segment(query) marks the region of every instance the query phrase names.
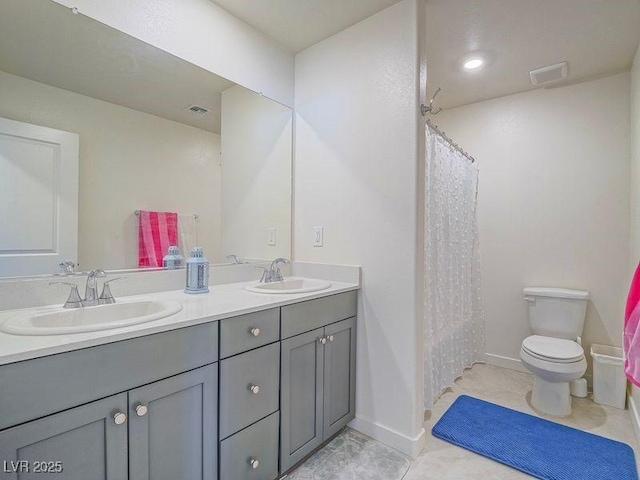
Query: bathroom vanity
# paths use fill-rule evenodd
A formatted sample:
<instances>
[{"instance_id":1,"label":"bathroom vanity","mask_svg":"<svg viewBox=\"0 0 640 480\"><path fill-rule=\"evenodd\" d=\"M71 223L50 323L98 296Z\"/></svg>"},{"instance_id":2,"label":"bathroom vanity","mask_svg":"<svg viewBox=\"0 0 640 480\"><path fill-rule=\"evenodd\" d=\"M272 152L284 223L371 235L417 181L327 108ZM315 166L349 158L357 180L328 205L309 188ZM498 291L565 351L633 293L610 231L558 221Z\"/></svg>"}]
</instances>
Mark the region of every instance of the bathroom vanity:
<instances>
[{"instance_id":1,"label":"bathroom vanity","mask_svg":"<svg viewBox=\"0 0 640 480\"><path fill-rule=\"evenodd\" d=\"M244 297L257 303L246 314L228 307L205 316L210 299L192 298L172 324L169 319L138 327L127 335L83 334L81 342L69 343L70 336L53 336L41 341L49 343L30 358L9 362L0 349L0 449L0 478L17 478L20 472L28 478L62 478L66 480L133 479L274 480L292 468L354 418L357 286L342 284L320 293L279 296L258 295L225 286L234 295L230 305ZM30 352L13 352L13 359L28 356ZM7 342L11 336L4 335L0 342ZM218 297L218 307L226 301Z\"/></svg>"}]
</instances>

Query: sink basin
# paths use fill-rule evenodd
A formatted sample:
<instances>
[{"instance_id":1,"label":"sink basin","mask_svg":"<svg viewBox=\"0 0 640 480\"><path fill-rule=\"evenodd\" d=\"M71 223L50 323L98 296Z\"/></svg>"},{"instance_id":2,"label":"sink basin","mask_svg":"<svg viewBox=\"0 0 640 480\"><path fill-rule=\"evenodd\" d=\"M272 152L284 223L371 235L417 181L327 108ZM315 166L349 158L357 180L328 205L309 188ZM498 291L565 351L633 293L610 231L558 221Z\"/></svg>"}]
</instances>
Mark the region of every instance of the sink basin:
<instances>
[{"instance_id":1,"label":"sink basin","mask_svg":"<svg viewBox=\"0 0 640 480\"><path fill-rule=\"evenodd\" d=\"M327 289L331 287L331 283L323 280L295 277L289 277L279 282L263 283L259 283L255 285L245 287L246 290L256 293L275 294L286 294L305 293L319 291Z\"/></svg>"},{"instance_id":2,"label":"sink basin","mask_svg":"<svg viewBox=\"0 0 640 480\"><path fill-rule=\"evenodd\" d=\"M126 302L73 309L56 308L51 310L27 311L5 320L0 327L1 332L17 335L52 335L81 333L119 328L157 320L180 312L183 308L180 303L173 301L145 300L141 301Z\"/></svg>"}]
</instances>

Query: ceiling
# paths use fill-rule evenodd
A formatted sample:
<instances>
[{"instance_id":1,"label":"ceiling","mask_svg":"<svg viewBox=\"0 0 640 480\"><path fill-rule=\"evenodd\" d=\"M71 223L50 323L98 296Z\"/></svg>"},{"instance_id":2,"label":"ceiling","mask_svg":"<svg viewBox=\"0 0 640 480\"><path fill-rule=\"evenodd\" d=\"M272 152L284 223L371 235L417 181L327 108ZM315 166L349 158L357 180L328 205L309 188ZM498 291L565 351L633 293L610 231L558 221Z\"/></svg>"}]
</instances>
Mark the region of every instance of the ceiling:
<instances>
[{"instance_id":1,"label":"ceiling","mask_svg":"<svg viewBox=\"0 0 640 480\"><path fill-rule=\"evenodd\" d=\"M293 53L297 53L398 2L400 0L210 0L279 43Z\"/></svg>"},{"instance_id":2,"label":"ceiling","mask_svg":"<svg viewBox=\"0 0 640 480\"><path fill-rule=\"evenodd\" d=\"M640 41L640 1L632 0L427 0L427 78L430 95L440 86L442 90L435 103L444 108L449 108L534 89L529 79L530 70L564 61L568 61L569 75L559 86L629 70ZM459 62L473 51L483 56L489 61L484 68L471 72L463 72Z\"/></svg>"},{"instance_id":3,"label":"ceiling","mask_svg":"<svg viewBox=\"0 0 640 480\"><path fill-rule=\"evenodd\" d=\"M449 108L533 89L528 73L532 69L564 61L569 64L569 78L562 85L628 70L640 40L640 0L427 0L427 42L428 86L431 94L440 85L443 89L436 101L437 106ZM72 15L70 10L54 2L38 0L3 0L0 6L0 70L214 132L220 132L220 93L233 83L129 36L80 15ZM211 0L296 53L393 4L399 0ZM473 72L462 72L459 61L474 51L488 59L487 66ZM208 108L210 113L199 118L185 110L191 103Z\"/></svg>"},{"instance_id":4,"label":"ceiling","mask_svg":"<svg viewBox=\"0 0 640 480\"><path fill-rule=\"evenodd\" d=\"M567 61L569 68L569 78L555 86L564 85L628 70L640 40L640 0L427 0L427 46L428 86L431 94L440 85L443 89L436 101L441 107L449 108L534 89L529 79L529 70ZM210 0L296 53L394 4L397 0ZM483 55L489 63L476 72L463 72L459 64L464 57L474 52Z\"/></svg>"},{"instance_id":5,"label":"ceiling","mask_svg":"<svg viewBox=\"0 0 640 480\"><path fill-rule=\"evenodd\" d=\"M54 2L38 0L2 0L0 7L0 70L43 83L217 133L220 133L220 92L236 84L116 30L81 15L73 15L69 9ZM185 109L193 104L209 109L209 113L203 116L194 115Z\"/></svg>"}]
</instances>

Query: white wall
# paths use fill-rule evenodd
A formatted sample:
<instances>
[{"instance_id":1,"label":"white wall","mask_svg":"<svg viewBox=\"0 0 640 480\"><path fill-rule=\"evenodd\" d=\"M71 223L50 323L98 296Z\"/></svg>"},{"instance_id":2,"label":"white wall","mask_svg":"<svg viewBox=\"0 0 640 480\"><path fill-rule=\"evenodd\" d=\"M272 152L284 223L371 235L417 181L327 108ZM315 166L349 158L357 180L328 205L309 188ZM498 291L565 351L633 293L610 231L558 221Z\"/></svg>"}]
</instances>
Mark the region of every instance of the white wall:
<instances>
[{"instance_id":1,"label":"white wall","mask_svg":"<svg viewBox=\"0 0 640 480\"><path fill-rule=\"evenodd\" d=\"M0 71L0 91L11 95L0 95L0 117L77 133L80 137L79 194L79 265L84 270L94 268L113 269L137 267L137 222L134 209L199 213L198 232L204 250L212 261L220 259L221 201L220 135L5 73Z\"/></svg>"},{"instance_id":2,"label":"white wall","mask_svg":"<svg viewBox=\"0 0 640 480\"><path fill-rule=\"evenodd\" d=\"M630 278L640 259L640 46L636 53L631 73L631 173L630 177L631 195L631 234L630 257ZM640 389L632 385L631 392L630 408L637 437L640 439Z\"/></svg>"},{"instance_id":3,"label":"white wall","mask_svg":"<svg viewBox=\"0 0 640 480\"><path fill-rule=\"evenodd\" d=\"M234 82L288 105L293 106L293 86L294 56L276 43L209 0L53 0L68 7L76 7L80 13L126 33Z\"/></svg>"},{"instance_id":4,"label":"white wall","mask_svg":"<svg viewBox=\"0 0 640 480\"><path fill-rule=\"evenodd\" d=\"M355 427L410 454L417 454L423 443L420 335L418 331L416 280L419 274L416 259L417 180L416 175L418 142L417 125L419 62L418 41L418 11L422 6L420 0L405 0L298 54L296 58L295 215L295 261L362 265L363 269L363 286L359 308L358 333L357 402ZM317 226L324 226L324 247L312 247L313 229Z\"/></svg>"},{"instance_id":5,"label":"white wall","mask_svg":"<svg viewBox=\"0 0 640 480\"><path fill-rule=\"evenodd\" d=\"M620 346L629 266L629 73L624 73L597 80L560 88L544 89L500 98L445 111L435 117L436 123L479 161L480 175L478 205L488 361L503 366L518 368L520 343L528 335L527 304L522 298L523 286L555 286L588 290L591 294L584 333L585 349L590 362L589 347L591 342Z\"/></svg>"},{"instance_id":6,"label":"white wall","mask_svg":"<svg viewBox=\"0 0 640 480\"><path fill-rule=\"evenodd\" d=\"M239 86L235 86L224 91L222 95L222 189L222 249L223 255L236 254L252 259L273 259L277 257L291 257L292 139L292 113L291 109ZM271 227L276 229L276 246L268 245L268 231Z\"/></svg>"}]
</instances>

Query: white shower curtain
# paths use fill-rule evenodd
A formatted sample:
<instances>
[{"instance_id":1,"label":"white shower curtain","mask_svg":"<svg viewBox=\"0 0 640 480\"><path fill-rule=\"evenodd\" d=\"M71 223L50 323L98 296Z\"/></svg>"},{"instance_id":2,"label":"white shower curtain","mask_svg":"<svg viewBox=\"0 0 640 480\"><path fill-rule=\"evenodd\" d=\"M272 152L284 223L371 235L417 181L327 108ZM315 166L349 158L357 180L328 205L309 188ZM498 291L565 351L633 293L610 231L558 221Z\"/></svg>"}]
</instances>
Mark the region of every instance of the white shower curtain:
<instances>
[{"instance_id":1,"label":"white shower curtain","mask_svg":"<svg viewBox=\"0 0 640 480\"><path fill-rule=\"evenodd\" d=\"M478 167L454 148L443 138L426 126L425 243L424 342L424 395L425 409L429 410L438 396L460 376L465 368L484 360L484 317L481 298L479 243L476 214L476 205L478 182Z\"/></svg>"}]
</instances>

